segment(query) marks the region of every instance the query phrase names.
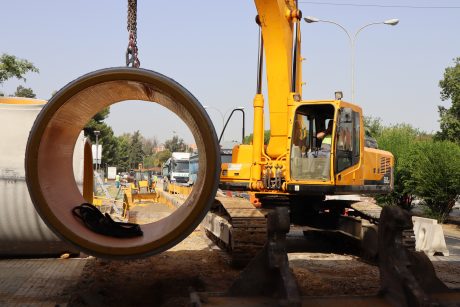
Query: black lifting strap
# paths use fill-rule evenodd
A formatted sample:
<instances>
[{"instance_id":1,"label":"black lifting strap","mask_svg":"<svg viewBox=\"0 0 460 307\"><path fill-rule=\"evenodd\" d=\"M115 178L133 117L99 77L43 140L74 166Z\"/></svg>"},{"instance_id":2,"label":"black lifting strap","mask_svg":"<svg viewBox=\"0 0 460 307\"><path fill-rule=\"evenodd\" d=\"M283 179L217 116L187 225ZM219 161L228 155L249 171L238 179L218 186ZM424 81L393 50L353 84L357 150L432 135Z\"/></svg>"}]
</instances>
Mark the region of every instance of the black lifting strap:
<instances>
[{"instance_id":1,"label":"black lifting strap","mask_svg":"<svg viewBox=\"0 0 460 307\"><path fill-rule=\"evenodd\" d=\"M94 205L87 203L83 203L83 204L72 209L73 215L83 221L87 228L97 233L102 234L108 236L120 238L129 238L133 237L142 236L143 232L138 224L132 223L115 222L108 213L102 214Z\"/></svg>"}]
</instances>

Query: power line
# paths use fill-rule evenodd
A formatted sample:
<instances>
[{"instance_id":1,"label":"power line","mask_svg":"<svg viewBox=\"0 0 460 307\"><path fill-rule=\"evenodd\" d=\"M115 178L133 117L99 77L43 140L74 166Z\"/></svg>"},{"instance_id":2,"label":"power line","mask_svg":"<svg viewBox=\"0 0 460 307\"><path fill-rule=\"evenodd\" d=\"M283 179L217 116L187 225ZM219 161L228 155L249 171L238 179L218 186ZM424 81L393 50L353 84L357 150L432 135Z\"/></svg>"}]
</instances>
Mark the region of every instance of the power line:
<instances>
[{"instance_id":1,"label":"power line","mask_svg":"<svg viewBox=\"0 0 460 307\"><path fill-rule=\"evenodd\" d=\"M326 2L304 1L299 1L299 3L303 3L317 5L341 6L363 7L369 7L390 8L397 8L418 9L460 9L460 6L423 6L401 5L392 5L370 4L360 4L344 3Z\"/></svg>"}]
</instances>

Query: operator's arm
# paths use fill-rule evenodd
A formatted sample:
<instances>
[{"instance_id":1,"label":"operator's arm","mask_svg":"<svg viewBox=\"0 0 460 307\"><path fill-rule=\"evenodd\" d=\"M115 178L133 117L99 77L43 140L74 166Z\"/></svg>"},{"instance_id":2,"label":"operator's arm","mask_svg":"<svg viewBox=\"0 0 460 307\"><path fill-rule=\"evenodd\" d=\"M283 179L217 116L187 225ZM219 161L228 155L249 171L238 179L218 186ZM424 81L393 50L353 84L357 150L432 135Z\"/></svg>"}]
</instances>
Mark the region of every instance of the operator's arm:
<instances>
[{"instance_id":1,"label":"operator's arm","mask_svg":"<svg viewBox=\"0 0 460 307\"><path fill-rule=\"evenodd\" d=\"M322 131L322 132L317 133L317 138L322 140L326 135L326 131Z\"/></svg>"}]
</instances>

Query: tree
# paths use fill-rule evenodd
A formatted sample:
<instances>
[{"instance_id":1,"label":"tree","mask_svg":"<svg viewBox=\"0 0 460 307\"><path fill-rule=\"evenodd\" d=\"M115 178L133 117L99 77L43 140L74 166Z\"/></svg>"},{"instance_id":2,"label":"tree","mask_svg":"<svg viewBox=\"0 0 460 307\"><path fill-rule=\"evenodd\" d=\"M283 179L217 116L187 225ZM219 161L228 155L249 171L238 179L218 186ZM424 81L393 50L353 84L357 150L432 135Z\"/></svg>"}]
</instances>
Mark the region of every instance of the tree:
<instances>
[{"instance_id":1,"label":"tree","mask_svg":"<svg viewBox=\"0 0 460 307\"><path fill-rule=\"evenodd\" d=\"M175 135L170 139L165 141L165 148L171 152L186 152L188 147L185 143L183 139L178 137L179 136Z\"/></svg>"},{"instance_id":2,"label":"tree","mask_svg":"<svg viewBox=\"0 0 460 307\"><path fill-rule=\"evenodd\" d=\"M244 141L243 144L252 144L253 138L253 133L251 133L251 134L244 137ZM264 143L266 146L269 142L270 138L270 130L265 130L264 133Z\"/></svg>"},{"instance_id":3,"label":"tree","mask_svg":"<svg viewBox=\"0 0 460 307\"><path fill-rule=\"evenodd\" d=\"M16 77L17 79L26 81L24 75L30 72L34 72L38 73L40 71L32 63L26 60L19 59L14 56L6 54L2 54L0 57L0 85L7 80ZM19 85L14 96L20 97L35 98L35 94L33 93L32 89L23 87ZM0 92L0 96L4 97L4 93Z\"/></svg>"},{"instance_id":4,"label":"tree","mask_svg":"<svg viewBox=\"0 0 460 307\"><path fill-rule=\"evenodd\" d=\"M147 138L143 137L141 139L142 144L142 148L144 152L146 155L150 156L153 154L153 150L158 146L158 141L155 137L151 138Z\"/></svg>"},{"instance_id":5,"label":"tree","mask_svg":"<svg viewBox=\"0 0 460 307\"><path fill-rule=\"evenodd\" d=\"M375 118L370 116L365 116L363 117L365 130L367 136L376 137L380 136L384 128L381 121L382 121L379 117Z\"/></svg>"},{"instance_id":6,"label":"tree","mask_svg":"<svg viewBox=\"0 0 460 307\"><path fill-rule=\"evenodd\" d=\"M155 154L155 166L162 166L163 163L172 156L172 153L168 150L166 148L166 150L158 152L159 153Z\"/></svg>"},{"instance_id":7,"label":"tree","mask_svg":"<svg viewBox=\"0 0 460 307\"><path fill-rule=\"evenodd\" d=\"M420 134L418 130L407 124L400 124L389 127L383 128L379 136L377 136L377 141L381 149L391 152L394 156L395 163L393 172L394 174L394 190L389 194L376 197L377 201L384 204L396 204L406 209L410 209L414 194L406 185L406 181L410 176L410 171L400 164L404 160L412 145Z\"/></svg>"},{"instance_id":8,"label":"tree","mask_svg":"<svg viewBox=\"0 0 460 307\"><path fill-rule=\"evenodd\" d=\"M460 57L454 59L454 66L445 68L444 77L439 83L441 90L441 99L444 101L451 99L452 104L451 108L447 108L443 106L438 106L438 109L440 117L440 126L441 130L436 134L436 138L440 140L448 140L460 144Z\"/></svg>"},{"instance_id":9,"label":"tree","mask_svg":"<svg viewBox=\"0 0 460 307\"><path fill-rule=\"evenodd\" d=\"M430 141L421 141L412 145L405 158L400 162L400 167L404 169L411 174L405 178L405 185L407 190L411 190L415 195L423 200L423 204L428 208L429 215L437 219L442 223L447 217L455 203L457 198L460 193L460 146L454 143L447 141L436 142Z\"/></svg>"},{"instance_id":10,"label":"tree","mask_svg":"<svg viewBox=\"0 0 460 307\"><path fill-rule=\"evenodd\" d=\"M98 138L98 143L103 145L101 165L116 165L118 162L117 152L118 150L118 144L117 140L114 135L112 128L105 123L104 121L108 116L110 112L110 108L105 108L96 114L87 124L84 128L84 132L85 136L89 137L92 143L95 144L96 142L96 136L94 131L100 131L100 134Z\"/></svg>"},{"instance_id":11,"label":"tree","mask_svg":"<svg viewBox=\"0 0 460 307\"><path fill-rule=\"evenodd\" d=\"M138 168L138 164L142 162L145 155L145 154L142 149L142 140L141 142L142 137L139 131L139 129L132 134L129 150L129 162L130 168L134 169Z\"/></svg>"},{"instance_id":12,"label":"tree","mask_svg":"<svg viewBox=\"0 0 460 307\"><path fill-rule=\"evenodd\" d=\"M129 154L131 139L131 135L129 134L123 134L123 135L116 137L117 145L118 143L117 162L116 164L118 168L119 169L123 171L128 171L130 170L129 159Z\"/></svg>"},{"instance_id":13,"label":"tree","mask_svg":"<svg viewBox=\"0 0 460 307\"><path fill-rule=\"evenodd\" d=\"M23 59L19 59L12 55L2 54L0 57L0 84L9 79L14 77L20 80L26 81L26 78L23 76L29 72L33 72L37 73L40 71L32 63L28 61Z\"/></svg>"},{"instance_id":14,"label":"tree","mask_svg":"<svg viewBox=\"0 0 460 307\"><path fill-rule=\"evenodd\" d=\"M20 85L17 88L15 94L14 92L14 96L19 97L32 98L36 98L36 96L32 89L30 88L22 87L24 86Z\"/></svg>"}]
</instances>

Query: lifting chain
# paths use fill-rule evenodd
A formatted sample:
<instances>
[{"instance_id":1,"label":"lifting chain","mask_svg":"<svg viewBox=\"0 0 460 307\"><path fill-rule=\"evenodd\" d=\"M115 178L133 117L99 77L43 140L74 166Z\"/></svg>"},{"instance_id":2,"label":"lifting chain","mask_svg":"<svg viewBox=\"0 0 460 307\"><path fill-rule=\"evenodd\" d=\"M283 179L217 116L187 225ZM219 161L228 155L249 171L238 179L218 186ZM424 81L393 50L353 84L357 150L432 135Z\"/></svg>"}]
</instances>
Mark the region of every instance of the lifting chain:
<instances>
[{"instance_id":1,"label":"lifting chain","mask_svg":"<svg viewBox=\"0 0 460 307\"><path fill-rule=\"evenodd\" d=\"M126 52L126 66L130 66L137 68L140 66L140 62L138 58L137 35L137 0L128 0L128 10L127 29L129 33L129 41L128 46Z\"/></svg>"}]
</instances>

